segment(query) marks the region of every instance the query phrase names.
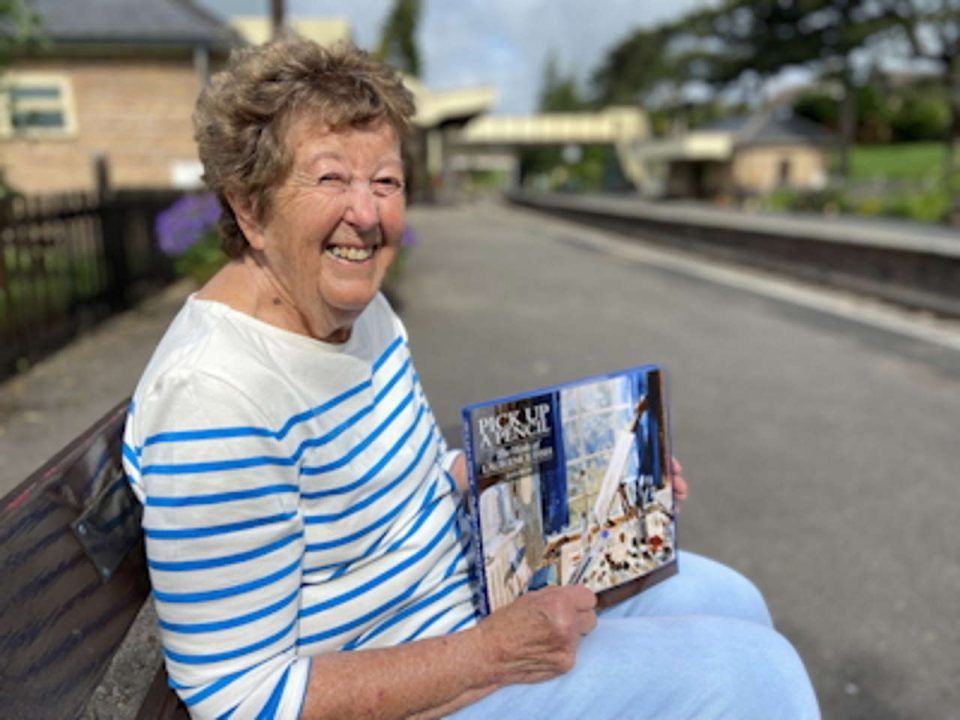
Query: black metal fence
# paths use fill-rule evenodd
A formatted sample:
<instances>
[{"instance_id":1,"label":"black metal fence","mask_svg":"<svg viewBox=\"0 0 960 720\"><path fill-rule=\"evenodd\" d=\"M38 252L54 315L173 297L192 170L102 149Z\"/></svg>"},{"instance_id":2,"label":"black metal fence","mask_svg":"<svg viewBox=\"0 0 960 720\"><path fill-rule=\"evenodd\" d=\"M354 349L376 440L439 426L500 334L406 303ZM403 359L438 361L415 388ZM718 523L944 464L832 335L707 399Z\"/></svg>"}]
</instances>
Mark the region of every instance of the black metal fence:
<instances>
[{"instance_id":1,"label":"black metal fence","mask_svg":"<svg viewBox=\"0 0 960 720\"><path fill-rule=\"evenodd\" d=\"M81 329L127 307L172 278L169 260L157 250L153 229L155 216L180 194L166 189L143 191L118 191L102 197L94 193L74 193L15 199L0 204L0 379L65 343Z\"/></svg>"}]
</instances>

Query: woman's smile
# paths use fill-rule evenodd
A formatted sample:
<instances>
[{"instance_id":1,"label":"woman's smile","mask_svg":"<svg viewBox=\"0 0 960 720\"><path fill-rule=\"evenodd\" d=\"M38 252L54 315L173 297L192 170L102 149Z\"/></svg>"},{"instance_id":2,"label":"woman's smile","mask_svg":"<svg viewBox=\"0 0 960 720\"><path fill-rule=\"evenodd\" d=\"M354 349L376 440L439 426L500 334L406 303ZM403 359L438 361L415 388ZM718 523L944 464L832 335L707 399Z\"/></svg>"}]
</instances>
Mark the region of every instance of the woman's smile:
<instances>
[{"instance_id":1,"label":"woman's smile","mask_svg":"<svg viewBox=\"0 0 960 720\"><path fill-rule=\"evenodd\" d=\"M380 242L372 246L330 244L325 248L324 252L338 260L351 264L362 264L372 259L375 254L380 248Z\"/></svg>"}]
</instances>

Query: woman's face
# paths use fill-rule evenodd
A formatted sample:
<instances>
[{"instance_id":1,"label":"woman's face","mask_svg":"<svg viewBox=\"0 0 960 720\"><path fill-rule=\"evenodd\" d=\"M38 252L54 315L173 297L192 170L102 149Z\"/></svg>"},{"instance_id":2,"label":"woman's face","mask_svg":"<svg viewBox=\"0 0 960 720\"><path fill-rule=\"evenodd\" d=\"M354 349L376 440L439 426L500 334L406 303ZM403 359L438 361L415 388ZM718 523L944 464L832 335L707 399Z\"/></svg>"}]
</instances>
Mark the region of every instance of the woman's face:
<instances>
[{"instance_id":1,"label":"woman's face","mask_svg":"<svg viewBox=\"0 0 960 720\"><path fill-rule=\"evenodd\" d=\"M378 293L387 270L394 260L405 224L404 177L398 137L385 121L365 128L350 128L333 132L302 116L291 123L284 138L293 156L292 171L276 190L267 217L260 222L241 221L241 226L276 296L269 301L277 307L270 313L283 327L324 340L340 341L346 338L355 319Z\"/></svg>"}]
</instances>

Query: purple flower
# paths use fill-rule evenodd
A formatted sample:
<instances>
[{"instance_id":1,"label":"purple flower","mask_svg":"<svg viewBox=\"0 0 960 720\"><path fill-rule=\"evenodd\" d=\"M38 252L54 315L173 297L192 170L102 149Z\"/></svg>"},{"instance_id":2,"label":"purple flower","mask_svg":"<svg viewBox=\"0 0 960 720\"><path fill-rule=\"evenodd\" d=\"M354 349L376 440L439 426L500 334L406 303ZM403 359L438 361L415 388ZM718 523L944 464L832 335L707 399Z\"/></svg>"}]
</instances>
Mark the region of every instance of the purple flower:
<instances>
[{"instance_id":1,"label":"purple flower","mask_svg":"<svg viewBox=\"0 0 960 720\"><path fill-rule=\"evenodd\" d=\"M416 245L418 241L412 226L406 225L401 238L400 245L403 248L412 247Z\"/></svg>"},{"instance_id":2,"label":"purple flower","mask_svg":"<svg viewBox=\"0 0 960 720\"><path fill-rule=\"evenodd\" d=\"M157 215L155 222L158 246L163 253L169 256L178 256L187 251L208 233L215 231L221 214L220 204L213 193L200 194L183 196L166 209Z\"/></svg>"}]
</instances>

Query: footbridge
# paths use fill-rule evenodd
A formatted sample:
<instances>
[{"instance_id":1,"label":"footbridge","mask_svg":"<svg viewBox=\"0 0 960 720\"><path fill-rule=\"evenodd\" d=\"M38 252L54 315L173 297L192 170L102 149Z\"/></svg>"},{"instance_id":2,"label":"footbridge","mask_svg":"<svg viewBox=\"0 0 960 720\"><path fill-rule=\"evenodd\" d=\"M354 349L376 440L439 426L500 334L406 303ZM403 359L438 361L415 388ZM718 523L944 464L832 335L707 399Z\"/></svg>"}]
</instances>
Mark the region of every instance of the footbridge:
<instances>
[{"instance_id":1,"label":"footbridge","mask_svg":"<svg viewBox=\"0 0 960 720\"><path fill-rule=\"evenodd\" d=\"M484 115L467 122L452 140L452 146L455 151L454 161L459 168L482 167L498 154L500 158L519 147L532 146L582 144L609 144L614 147L625 176L637 186L641 186L645 178L644 167L632 150L636 143L650 138L650 127L647 114L635 107L612 106L597 112L563 113L547 113L525 116Z\"/></svg>"}]
</instances>

